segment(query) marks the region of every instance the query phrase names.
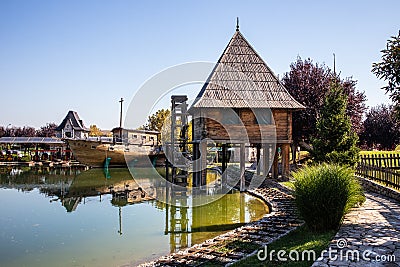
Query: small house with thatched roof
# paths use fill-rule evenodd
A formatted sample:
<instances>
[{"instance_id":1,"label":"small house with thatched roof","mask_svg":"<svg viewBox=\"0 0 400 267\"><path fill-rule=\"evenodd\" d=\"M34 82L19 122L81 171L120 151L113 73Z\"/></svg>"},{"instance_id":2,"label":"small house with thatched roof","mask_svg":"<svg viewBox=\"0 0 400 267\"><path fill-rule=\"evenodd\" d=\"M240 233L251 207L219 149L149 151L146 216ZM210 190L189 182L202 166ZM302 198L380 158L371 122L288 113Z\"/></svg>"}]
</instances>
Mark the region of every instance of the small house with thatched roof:
<instances>
[{"instance_id":1,"label":"small house with thatched roof","mask_svg":"<svg viewBox=\"0 0 400 267\"><path fill-rule=\"evenodd\" d=\"M222 145L223 151L226 145L240 145L241 155L244 155L244 148L250 146L257 148L257 159L260 163L260 150L263 151L264 168L263 173L269 174L270 159L273 163L271 170L274 177L278 176L278 160L277 151L280 150L282 154L282 176L287 177L289 173L289 152L292 141L292 112L306 108L291 96L273 72L239 31L239 26L237 25L236 31L216 64L189 111L192 115L193 130L192 134L194 143L200 143L204 140L210 139ZM194 159L204 154L194 151ZM244 163L241 162L242 175L244 173ZM261 172L259 163L257 173Z\"/></svg>"},{"instance_id":2,"label":"small house with thatched roof","mask_svg":"<svg viewBox=\"0 0 400 267\"><path fill-rule=\"evenodd\" d=\"M84 125L77 112L75 111L69 111L66 116L60 124L55 130L56 134L56 137L61 138L70 138L79 139L88 138L88 137L90 130Z\"/></svg>"}]
</instances>

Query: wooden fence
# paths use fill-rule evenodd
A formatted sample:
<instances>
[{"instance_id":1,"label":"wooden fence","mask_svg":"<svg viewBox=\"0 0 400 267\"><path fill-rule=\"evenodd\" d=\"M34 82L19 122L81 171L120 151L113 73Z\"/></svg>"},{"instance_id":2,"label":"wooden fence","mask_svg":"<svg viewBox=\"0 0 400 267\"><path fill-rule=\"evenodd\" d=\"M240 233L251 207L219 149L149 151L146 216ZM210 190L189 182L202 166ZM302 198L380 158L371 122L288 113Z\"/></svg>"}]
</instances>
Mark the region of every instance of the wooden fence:
<instances>
[{"instance_id":1,"label":"wooden fence","mask_svg":"<svg viewBox=\"0 0 400 267\"><path fill-rule=\"evenodd\" d=\"M400 169L400 153L389 153L389 151L386 155L386 153L372 154L368 154L360 155L361 159L360 160L360 164L379 167L394 169Z\"/></svg>"},{"instance_id":2,"label":"wooden fence","mask_svg":"<svg viewBox=\"0 0 400 267\"><path fill-rule=\"evenodd\" d=\"M387 186L392 187L396 189L400 189L400 154L394 154L372 154L362 155L359 163L356 169L356 173L364 177L372 180L377 181Z\"/></svg>"}]
</instances>

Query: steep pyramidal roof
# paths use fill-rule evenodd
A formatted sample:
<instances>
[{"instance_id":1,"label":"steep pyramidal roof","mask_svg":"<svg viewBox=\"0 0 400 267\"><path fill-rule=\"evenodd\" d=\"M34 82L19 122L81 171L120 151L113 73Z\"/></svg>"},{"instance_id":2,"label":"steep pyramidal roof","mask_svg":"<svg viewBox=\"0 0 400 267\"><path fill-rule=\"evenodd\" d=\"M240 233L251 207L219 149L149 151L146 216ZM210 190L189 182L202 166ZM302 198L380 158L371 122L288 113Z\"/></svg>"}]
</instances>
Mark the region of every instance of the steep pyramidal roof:
<instances>
[{"instance_id":1,"label":"steep pyramidal roof","mask_svg":"<svg viewBox=\"0 0 400 267\"><path fill-rule=\"evenodd\" d=\"M84 126L83 122L79 117L78 113L75 111L69 111L68 113L60 125L54 130L59 131L60 131L65 128L65 124L66 124L68 120L72 126L74 130L89 131L89 129Z\"/></svg>"},{"instance_id":2,"label":"steep pyramidal roof","mask_svg":"<svg viewBox=\"0 0 400 267\"><path fill-rule=\"evenodd\" d=\"M288 92L271 70L243 36L237 27L236 31L201 90L191 108L225 107L234 108L273 108L296 109L304 109L305 107L294 99Z\"/></svg>"}]
</instances>

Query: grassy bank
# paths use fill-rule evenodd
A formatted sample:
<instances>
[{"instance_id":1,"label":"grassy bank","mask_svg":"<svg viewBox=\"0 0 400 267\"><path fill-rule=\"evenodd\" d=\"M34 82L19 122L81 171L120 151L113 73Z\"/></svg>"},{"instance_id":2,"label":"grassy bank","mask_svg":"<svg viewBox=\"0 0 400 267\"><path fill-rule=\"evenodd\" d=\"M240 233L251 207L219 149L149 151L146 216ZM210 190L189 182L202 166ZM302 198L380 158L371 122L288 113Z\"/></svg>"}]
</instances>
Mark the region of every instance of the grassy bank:
<instances>
[{"instance_id":1,"label":"grassy bank","mask_svg":"<svg viewBox=\"0 0 400 267\"><path fill-rule=\"evenodd\" d=\"M336 233L333 231L322 233L314 233L308 230L306 226L302 226L285 236L267 246L268 255L273 250L275 250L274 256L272 261L269 261L269 255L266 261L260 261L256 255L236 263L232 266L238 267L243 266L271 266L294 267L307 267L312 265L313 261L291 261L288 257L289 251L298 251L301 257L301 252L305 250L314 250L317 259L320 255L322 250L326 249L331 240ZM276 253L281 250L283 250L287 253L283 257L289 259L286 261L278 261Z\"/></svg>"}]
</instances>

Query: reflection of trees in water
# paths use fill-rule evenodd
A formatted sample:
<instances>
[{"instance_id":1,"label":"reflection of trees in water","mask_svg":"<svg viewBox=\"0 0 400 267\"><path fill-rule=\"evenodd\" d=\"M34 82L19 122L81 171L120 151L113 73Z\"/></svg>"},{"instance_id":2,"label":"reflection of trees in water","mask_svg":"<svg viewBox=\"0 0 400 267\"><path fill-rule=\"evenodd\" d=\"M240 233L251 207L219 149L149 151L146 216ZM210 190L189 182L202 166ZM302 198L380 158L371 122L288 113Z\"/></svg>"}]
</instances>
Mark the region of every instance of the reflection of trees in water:
<instances>
[{"instance_id":1,"label":"reflection of trees in water","mask_svg":"<svg viewBox=\"0 0 400 267\"><path fill-rule=\"evenodd\" d=\"M100 196L106 194L112 194L111 204L114 206L121 207L127 205L132 204L152 198L155 193L148 189L147 192L143 191L131 176L127 168L117 168L115 169L109 169L107 173L102 169L92 169L82 173L75 178L69 189L69 191L66 197L83 197Z\"/></svg>"},{"instance_id":2,"label":"reflection of trees in water","mask_svg":"<svg viewBox=\"0 0 400 267\"><path fill-rule=\"evenodd\" d=\"M15 167L1 168L0 175L0 183L3 188L9 188L24 191L30 191L34 189L39 189L40 192L46 195L52 196L61 194L64 189L69 187L76 175L80 173L80 170L71 168L66 169L56 168L58 169L46 168Z\"/></svg>"},{"instance_id":3,"label":"reflection of trees in water","mask_svg":"<svg viewBox=\"0 0 400 267\"><path fill-rule=\"evenodd\" d=\"M148 189L141 191L127 169L110 169L108 179L102 169L93 169L86 171L68 169L64 170L21 168L21 172L15 171L11 174L11 169L2 168L0 172L0 181L2 187L26 190L39 189L41 193L47 196L58 196L50 201L59 201L65 208L67 212L72 212L89 197L97 197L101 200L102 194L113 194L111 204L119 208L128 205L139 202L147 197L144 192L156 195L161 199L166 197L166 189L156 184L152 192ZM226 231L233 229L250 220L257 220L265 214L265 206L257 199L236 192L231 194L227 194L223 197L206 205L190 208L178 208L153 199L148 203L166 214L166 222L165 233L170 235L170 247L172 251L198 243ZM188 203L187 196L175 199L182 204Z\"/></svg>"},{"instance_id":4,"label":"reflection of trees in water","mask_svg":"<svg viewBox=\"0 0 400 267\"><path fill-rule=\"evenodd\" d=\"M78 205L87 197L100 196L103 194L113 194L112 204L119 206L127 205L141 201L147 197L134 180L127 169L112 169L106 177L102 169L93 169L86 171L80 168L71 168L27 167L17 168L8 166L0 169L0 183L3 188L9 188L24 191L30 191L37 188L41 194L48 196L56 196L61 202L68 212L74 211ZM51 202L57 200L53 199Z\"/></svg>"},{"instance_id":5,"label":"reflection of trees in water","mask_svg":"<svg viewBox=\"0 0 400 267\"><path fill-rule=\"evenodd\" d=\"M248 212L250 217L250 221L252 221L260 219L265 213L269 213L269 209L267 205L261 200L256 198L250 198L246 203L246 208ZM260 204L261 202L261 206Z\"/></svg>"}]
</instances>

